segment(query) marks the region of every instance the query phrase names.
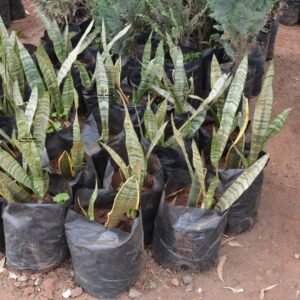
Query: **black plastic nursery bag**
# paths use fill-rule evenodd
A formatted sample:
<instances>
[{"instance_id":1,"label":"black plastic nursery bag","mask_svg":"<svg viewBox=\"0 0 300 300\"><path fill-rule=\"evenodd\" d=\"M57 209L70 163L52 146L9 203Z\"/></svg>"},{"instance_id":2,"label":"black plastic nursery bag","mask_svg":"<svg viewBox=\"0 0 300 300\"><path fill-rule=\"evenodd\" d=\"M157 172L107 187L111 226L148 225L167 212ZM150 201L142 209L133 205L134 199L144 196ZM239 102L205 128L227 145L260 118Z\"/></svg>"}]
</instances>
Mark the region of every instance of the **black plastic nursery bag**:
<instances>
[{"instance_id":1,"label":"black plastic nursery bag","mask_svg":"<svg viewBox=\"0 0 300 300\"><path fill-rule=\"evenodd\" d=\"M263 171L259 175L250 186L239 198L231 207L228 212L226 232L235 235L249 230L255 225L256 219L257 211L261 196L264 176ZM223 194L230 185L245 171L242 169L230 169L223 171L219 172L220 181L217 189L217 193Z\"/></svg>"},{"instance_id":2,"label":"black plastic nursery bag","mask_svg":"<svg viewBox=\"0 0 300 300\"><path fill-rule=\"evenodd\" d=\"M24 7L21 0L8 0L10 9L10 12L11 20L16 20L21 19L26 17L26 16L25 12Z\"/></svg>"},{"instance_id":3,"label":"black plastic nursery bag","mask_svg":"<svg viewBox=\"0 0 300 300\"><path fill-rule=\"evenodd\" d=\"M0 252L4 252L5 250L5 244L4 231L3 227L2 212L7 203L6 202L3 198L0 198L0 211L1 215L0 220Z\"/></svg>"},{"instance_id":4,"label":"black plastic nursery bag","mask_svg":"<svg viewBox=\"0 0 300 300\"><path fill-rule=\"evenodd\" d=\"M165 267L172 269L197 271L206 271L215 265L217 261L218 252L221 240L226 224L226 214L220 214L214 210L204 210L200 208L194 208L182 206L174 206L170 205L164 201L164 197L162 197L155 224L153 243L152 249L154 258L157 262Z\"/></svg>"},{"instance_id":5,"label":"black plastic nursery bag","mask_svg":"<svg viewBox=\"0 0 300 300\"><path fill-rule=\"evenodd\" d=\"M75 275L75 281L87 292L95 297L108 298L113 298L125 291L134 283L142 269L143 257L143 238L142 221L140 217L134 220L131 233L125 232L119 229L106 229L103 225L93 222L69 209L66 219L65 230L69 248L70 249Z\"/></svg>"},{"instance_id":6,"label":"black plastic nursery bag","mask_svg":"<svg viewBox=\"0 0 300 300\"><path fill-rule=\"evenodd\" d=\"M6 27L8 27L10 23L10 16L9 5L8 0L0 0L0 16L1 16Z\"/></svg>"},{"instance_id":7,"label":"black plastic nursery bag","mask_svg":"<svg viewBox=\"0 0 300 300\"><path fill-rule=\"evenodd\" d=\"M6 254L7 266L22 270L46 271L59 265L64 260L68 253L68 249L64 232L64 226L66 210L66 205L50 204L10 204L5 207L2 215L3 219L4 230L6 246Z\"/></svg>"},{"instance_id":8,"label":"black plastic nursery bag","mask_svg":"<svg viewBox=\"0 0 300 300\"><path fill-rule=\"evenodd\" d=\"M279 25L279 18L276 18L276 19L272 21L270 31L270 39L266 56L266 60L268 61L273 59L274 58L275 46L276 39L278 31Z\"/></svg>"}]
</instances>

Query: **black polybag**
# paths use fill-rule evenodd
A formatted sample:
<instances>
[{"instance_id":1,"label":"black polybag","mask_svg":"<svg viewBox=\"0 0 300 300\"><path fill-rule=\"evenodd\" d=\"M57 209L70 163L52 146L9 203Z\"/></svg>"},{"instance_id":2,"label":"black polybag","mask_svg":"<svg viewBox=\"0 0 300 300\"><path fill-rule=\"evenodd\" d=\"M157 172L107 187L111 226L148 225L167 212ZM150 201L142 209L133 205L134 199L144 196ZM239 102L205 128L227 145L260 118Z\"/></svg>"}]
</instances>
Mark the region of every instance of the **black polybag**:
<instances>
[{"instance_id":1,"label":"black polybag","mask_svg":"<svg viewBox=\"0 0 300 300\"><path fill-rule=\"evenodd\" d=\"M94 189L95 181L92 177L98 179L100 188L98 191L98 195L95 202L95 207L103 208L110 204L111 206L117 192L108 187L106 181L110 182L104 177L107 176L106 172L109 162L109 154L104 150L93 154L89 163L93 165L94 174L91 167L88 168L90 177L88 183L86 178L87 174L81 176L85 183L79 182L73 187L73 191L75 194L75 200L80 199L81 207L87 208L88 206L89 200ZM152 188L141 192L140 202L144 234L144 242L147 244L151 243L153 235L154 224L162 192L164 188L164 181L162 172L159 170L152 174L153 184ZM124 158L124 151L120 150L121 146L119 149L114 149Z\"/></svg>"},{"instance_id":2,"label":"black polybag","mask_svg":"<svg viewBox=\"0 0 300 300\"><path fill-rule=\"evenodd\" d=\"M25 12L24 7L21 0L8 0L10 9L10 14L11 20L16 20L21 19L26 17L26 16Z\"/></svg>"},{"instance_id":3,"label":"black polybag","mask_svg":"<svg viewBox=\"0 0 300 300\"><path fill-rule=\"evenodd\" d=\"M10 116L0 115L0 129L2 129L7 136L11 137L14 129L16 127L15 118L15 117ZM3 140L3 138L0 134L0 140Z\"/></svg>"},{"instance_id":4,"label":"black polybag","mask_svg":"<svg viewBox=\"0 0 300 300\"><path fill-rule=\"evenodd\" d=\"M249 230L255 225L258 206L260 201L262 190L264 175L262 171L250 186L229 209L227 219L227 223L226 232L235 235ZM219 172L219 176L220 180L216 192L220 195L224 193L244 171L244 169L227 169Z\"/></svg>"},{"instance_id":5,"label":"black polybag","mask_svg":"<svg viewBox=\"0 0 300 300\"><path fill-rule=\"evenodd\" d=\"M110 104L109 111L109 130L111 135L116 135L120 133L124 128L125 111L124 110L123 105L115 104ZM101 119L96 91L92 89L91 90L85 89L83 91L83 97L86 107L88 114L93 114L94 117L98 126L99 132L101 132ZM139 119L142 120L143 118L145 107L138 105L136 106L132 105L127 106L132 121L134 126L137 127L139 126Z\"/></svg>"},{"instance_id":6,"label":"black polybag","mask_svg":"<svg viewBox=\"0 0 300 300\"><path fill-rule=\"evenodd\" d=\"M275 47L276 39L278 31L279 25L279 18L276 18L276 19L272 21L270 31L270 39L266 56L266 60L268 61L273 59L274 57Z\"/></svg>"},{"instance_id":7,"label":"black polybag","mask_svg":"<svg viewBox=\"0 0 300 300\"><path fill-rule=\"evenodd\" d=\"M300 3L298 6L297 3L288 3L287 5L283 7L281 12L280 19L280 23L284 24L285 25L294 25L298 23L300 16L299 18L300 10Z\"/></svg>"},{"instance_id":8,"label":"black polybag","mask_svg":"<svg viewBox=\"0 0 300 300\"><path fill-rule=\"evenodd\" d=\"M248 56L248 73L245 86L244 93L247 98L250 98L258 96L261 91L263 82L263 77L265 72L264 68L265 60L265 54L264 47L262 46L257 46L251 50Z\"/></svg>"},{"instance_id":9,"label":"black polybag","mask_svg":"<svg viewBox=\"0 0 300 300\"><path fill-rule=\"evenodd\" d=\"M4 252L5 250L5 243L4 232L2 216L2 212L7 203L5 200L6 199L0 198L0 211L1 215L0 220L0 252Z\"/></svg>"},{"instance_id":10,"label":"black polybag","mask_svg":"<svg viewBox=\"0 0 300 300\"><path fill-rule=\"evenodd\" d=\"M8 27L10 23L10 16L9 5L8 0L0 0L0 16L1 16L6 27Z\"/></svg>"},{"instance_id":11,"label":"black polybag","mask_svg":"<svg viewBox=\"0 0 300 300\"><path fill-rule=\"evenodd\" d=\"M71 210L69 210L67 214L65 226L65 231L72 259L75 281L87 292L95 297L112 298L125 291L134 283L142 269L143 259L143 234L141 216L134 220L131 233L125 232L119 229L106 229L103 225L93 222Z\"/></svg>"},{"instance_id":12,"label":"black polybag","mask_svg":"<svg viewBox=\"0 0 300 300\"><path fill-rule=\"evenodd\" d=\"M164 197L162 197L155 224L154 234L152 246L153 256L156 261L163 266L172 269L196 271L195 272L208 270L216 264L220 244L226 223L226 214L221 214L214 210L204 210L200 208L194 208L182 206L174 206L170 205L164 201Z\"/></svg>"},{"instance_id":13,"label":"black polybag","mask_svg":"<svg viewBox=\"0 0 300 300\"><path fill-rule=\"evenodd\" d=\"M64 227L66 211L72 200L61 204L44 204L16 203L8 204L4 209L2 215L4 230L6 253L7 266L22 270L42 271L46 271L56 267L63 262L69 253L64 232ZM57 175L53 177L50 176L50 191L53 187L53 192L67 192L71 195L68 185L62 178Z\"/></svg>"}]
</instances>

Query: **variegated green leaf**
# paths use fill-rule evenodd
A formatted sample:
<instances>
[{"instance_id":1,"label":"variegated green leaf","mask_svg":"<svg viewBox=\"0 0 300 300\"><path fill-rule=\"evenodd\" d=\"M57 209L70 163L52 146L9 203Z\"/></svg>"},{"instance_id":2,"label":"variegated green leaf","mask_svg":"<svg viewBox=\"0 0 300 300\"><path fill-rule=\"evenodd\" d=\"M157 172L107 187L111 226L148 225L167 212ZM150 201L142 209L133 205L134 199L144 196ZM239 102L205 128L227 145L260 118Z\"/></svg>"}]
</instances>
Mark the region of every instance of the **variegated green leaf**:
<instances>
[{"instance_id":1,"label":"variegated green leaf","mask_svg":"<svg viewBox=\"0 0 300 300\"><path fill-rule=\"evenodd\" d=\"M25 117L28 128L28 131L30 131L35 113L37 108L38 100L38 91L37 87L34 87L33 89L27 105L25 112Z\"/></svg>"},{"instance_id":2,"label":"variegated green leaf","mask_svg":"<svg viewBox=\"0 0 300 300\"><path fill-rule=\"evenodd\" d=\"M141 77L144 77L145 75L146 69L151 60L152 46L151 39L152 41L152 31L146 43L144 48L142 60L142 64Z\"/></svg>"},{"instance_id":3,"label":"variegated green leaf","mask_svg":"<svg viewBox=\"0 0 300 300\"><path fill-rule=\"evenodd\" d=\"M252 123L251 148L249 157L249 161L250 165L254 163L257 159L264 143L264 139L269 125L272 113L273 97L273 89L272 84L273 86L274 72L274 65L275 64L271 63L265 77L263 85L262 90L257 100L255 107L254 115Z\"/></svg>"},{"instance_id":4,"label":"variegated green leaf","mask_svg":"<svg viewBox=\"0 0 300 300\"><path fill-rule=\"evenodd\" d=\"M76 67L78 68L80 76L81 82L81 83L85 88L89 88L91 85L91 79L89 74L85 66L85 65L78 61L76 61Z\"/></svg>"},{"instance_id":5,"label":"variegated green leaf","mask_svg":"<svg viewBox=\"0 0 300 300\"><path fill-rule=\"evenodd\" d=\"M138 182L135 177L136 176L132 176L124 183L117 194L115 198L113 207L111 211L108 215L107 223L105 223L105 227L110 228L116 228L119 224L124 214L129 212L132 209L138 209L139 207L140 195Z\"/></svg>"},{"instance_id":6,"label":"variegated green leaf","mask_svg":"<svg viewBox=\"0 0 300 300\"><path fill-rule=\"evenodd\" d=\"M40 69L42 73L48 89L51 101L54 105L57 113L60 115L63 113L63 108L60 99L61 99L61 95L58 83L57 82L55 70L54 71L53 65L48 55L44 49L44 48L40 46L40 47L37 48L36 55Z\"/></svg>"},{"instance_id":7,"label":"variegated green leaf","mask_svg":"<svg viewBox=\"0 0 300 300\"><path fill-rule=\"evenodd\" d=\"M74 84L73 79L71 73L68 73L68 74L64 83L61 98L62 103L64 111L64 115L66 116L66 119L68 119L69 114L72 107L74 96Z\"/></svg>"},{"instance_id":8,"label":"variegated green leaf","mask_svg":"<svg viewBox=\"0 0 300 300\"><path fill-rule=\"evenodd\" d=\"M271 122L268 127L265 135L263 144L261 150L265 149L264 148L264 147L269 140L270 139L277 135L280 132L284 126L288 118L291 109L286 109L281 113L274 119Z\"/></svg>"},{"instance_id":9,"label":"variegated green leaf","mask_svg":"<svg viewBox=\"0 0 300 300\"><path fill-rule=\"evenodd\" d=\"M131 28L131 24L128 25L118 33L113 38L109 43L107 46L107 51L110 51L115 43L121 38L125 35L126 35L130 28Z\"/></svg>"},{"instance_id":10,"label":"variegated green leaf","mask_svg":"<svg viewBox=\"0 0 300 300\"><path fill-rule=\"evenodd\" d=\"M84 145L81 139L80 127L79 123L77 110L76 109L75 117L73 125L73 145L71 149L71 154L73 166L76 175L79 174L82 169L82 165L84 156Z\"/></svg>"},{"instance_id":11,"label":"variegated green leaf","mask_svg":"<svg viewBox=\"0 0 300 300\"><path fill-rule=\"evenodd\" d=\"M151 108L150 102L149 100L144 114L144 123L146 132L145 136L148 141L152 141L157 131L157 124L155 118L155 116Z\"/></svg>"},{"instance_id":12,"label":"variegated green leaf","mask_svg":"<svg viewBox=\"0 0 300 300\"><path fill-rule=\"evenodd\" d=\"M205 119L208 110L213 103L223 94L230 84L232 78L224 74L217 82L215 86L212 90L207 98L200 106L190 118L183 124L179 130L183 138L191 137L197 132L202 125ZM175 144L172 136L166 143L167 146L171 146Z\"/></svg>"},{"instance_id":13,"label":"variegated green leaf","mask_svg":"<svg viewBox=\"0 0 300 300\"><path fill-rule=\"evenodd\" d=\"M199 201L201 196L201 187L199 175L196 171L192 178L192 183L188 199L188 201L187 205L190 207L197 207Z\"/></svg>"},{"instance_id":14,"label":"variegated green leaf","mask_svg":"<svg viewBox=\"0 0 300 300\"><path fill-rule=\"evenodd\" d=\"M240 143L240 142L243 138L247 129L248 124L249 120L249 108L248 99L244 97L243 99L243 103L242 108L243 106L243 111L241 115L240 120L238 121L240 129L239 133L237 137L228 151L225 161L226 168L229 168L229 161L231 161L230 165L233 167L234 166L233 162L237 160L232 158L236 157L235 153L237 152L234 149L236 145L239 149L243 150L244 146L244 142Z\"/></svg>"},{"instance_id":15,"label":"variegated green leaf","mask_svg":"<svg viewBox=\"0 0 300 300\"><path fill-rule=\"evenodd\" d=\"M13 178L13 180L15 180L19 183L30 189L31 187L32 189L32 183L30 178L27 174L26 172L18 162L17 160L4 150L0 148L0 168Z\"/></svg>"},{"instance_id":16,"label":"variegated green leaf","mask_svg":"<svg viewBox=\"0 0 300 300\"><path fill-rule=\"evenodd\" d=\"M158 129L153 138L151 141L151 143L147 152L146 158L149 159L150 156L154 148L158 143L161 138L163 137L165 129L168 123L169 122L166 122Z\"/></svg>"},{"instance_id":17,"label":"variegated green leaf","mask_svg":"<svg viewBox=\"0 0 300 300\"><path fill-rule=\"evenodd\" d=\"M64 39L61 33L58 25L56 21L55 20L51 20L47 17L40 11L39 12L39 16L45 27L47 31L47 33L49 37L52 41L54 46L55 53L60 62L62 63L65 61L66 57L66 45Z\"/></svg>"},{"instance_id":18,"label":"variegated green leaf","mask_svg":"<svg viewBox=\"0 0 300 300\"><path fill-rule=\"evenodd\" d=\"M57 75L57 79L58 85L60 85L62 81L67 75L71 69L71 68L73 64L76 60L78 55L80 54L80 50L83 43L85 39L91 30L94 24L94 21L91 21L91 22L82 36L80 40L74 49L68 56L64 62L63 62L61 67Z\"/></svg>"},{"instance_id":19,"label":"variegated green leaf","mask_svg":"<svg viewBox=\"0 0 300 300\"><path fill-rule=\"evenodd\" d=\"M195 173L197 173L197 176L200 183L202 193L204 198L206 197L206 188L205 183L206 171L204 168L201 156L196 144L194 140L192 142L193 164L193 166L195 170Z\"/></svg>"},{"instance_id":20,"label":"variegated green leaf","mask_svg":"<svg viewBox=\"0 0 300 300\"><path fill-rule=\"evenodd\" d=\"M95 202L97 198L98 192L98 185L97 178L95 182L95 187L93 192L89 201L88 212L88 218L92 221L96 220L95 219L94 208Z\"/></svg>"},{"instance_id":21,"label":"variegated green leaf","mask_svg":"<svg viewBox=\"0 0 300 300\"><path fill-rule=\"evenodd\" d=\"M217 174L212 180L209 186L204 202L204 206L207 210L211 209L213 204L215 193L219 180L219 178Z\"/></svg>"},{"instance_id":22,"label":"variegated green leaf","mask_svg":"<svg viewBox=\"0 0 300 300\"><path fill-rule=\"evenodd\" d=\"M222 212L226 211L227 209L231 207L233 203L237 201L242 194L247 190L257 177L263 170L269 158L268 154L263 156L263 157L256 161L253 165L246 169L223 194L218 202L215 207L218 210Z\"/></svg>"},{"instance_id":23,"label":"variegated green leaf","mask_svg":"<svg viewBox=\"0 0 300 300\"><path fill-rule=\"evenodd\" d=\"M218 79L222 76L222 72L220 66L216 57L214 53L213 56L211 64L211 68L210 79L211 87L214 87Z\"/></svg>"},{"instance_id":24,"label":"variegated green leaf","mask_svg":"<svg viewBox=\"0 0 300 300\"><path fill-rule=\"evenodd\" d=\"M237 110L241 101L245 83L247 75L248 62L248 58L249 57L245 56L242 61L235 75L227 96L223 110L222 118L218 132L219 146L220 146L219 155L219 159L220 159L230 136L233 123Z\"/></svg>"},{"instance_id":25,"label":"variegated green leaf","mask_svg":"<svg viewBox=\"0 0 300 300\"><path fill-rule=\"evenodd\" d=\"M187 164L191 179L192 178L194 177L194 172L189 160L189 158L186 150L184 141L177 128L176 128L173 115L171 117L172 126L174 137L175 138L183 153L186 163Z\"/></svg>"},{"instance_id":26,"label":"variegated green leaf","mask_svg":"<svg viewBox=\"0 0 300 300\"><path fill-rule=\"evenodd\" d=\"M158 129L159 128L164 124L166 116L167 110L167 108L168 102L166 98L159 106L155 115L155 118Z\"/></svg>"},{"instance_id":27,"label":"variegated green leaf","mask_svg":"<svg viewBox=\"0 0 300 300\"><path fill-rule=\"evenodd\" d=\"M228 152L227 156L226 157L225 168L228 169L235 169L240 167L241 158L240 153L244 153L245 147L245 135L236 143L234 143ZM244 167L246 167L245 164Z\"/></svg>"},{"instance_id":28,"label":"variegated green leaf","mask_svg":"<svg viewBox=\"0 0 300 300\"><path fill-rule=\"evenodd\" d=\"M164 44L163 40L161 40L158 46L155 57L155 62L157 66L156 71L156 73L158 81L161 81L163 77L164 73L165 59Z\"/></svg>"},{"instance_id":29,"label":"variegated green leaf","mask_svg":"<svg viewBox=\"0 0 300 300\"><path fill-rule=\"evenodd\" d=\"M128 167L127 166L124 161L119 155L118 153L114 151L111 147L103 143L101 143L101 146L107 151L110 156L115 162L118 166L122 172L125 178L128 179L129 177Z\"/></svg>"},{"instance_id":30,"label":"variegated green leaf","mask_svg":"<svg viewBox=\"0 0 300 300\"><path fill-rule=\"evenodd\" d=\"M144 153L143 149L136 133L129 114L128 109L126 105L124 105L125 115L124 126L126 137L125 142L130 166L132 174L134 174L140 185L143 186L144 182L144 178L146 174L146 165Z\"/></svg>"},{"instance_id":31,"label":"variegated green leaf","mask_svg":"<svg viewBox=\"0 0 300 300\"><path fill-rule=\"evenodd\" d=\"M7 200L8 203L12 203L17 202L22 203L31 202L31 198L29 194L22 188L13 180L7 176L7 175L0 171L0 195L4 197L3 198Z\"/></svg>"},{"instance_id":32,"label":"variegated green leaf","mask_svg":"<svg viewBox=\"0 0 300 300\"><path fill-rule=\"evenodd\" d=\"M175 102L174 104L175 108L175 111L179 114L184 113L184 107L188 90L188 82L186 77L186 73L184 68L183 55L181 51L182 50L179 50L176 57L177 58L175 63L174 78L174 90L176 97L174 98Z\"/></svg>"},{"instance_id":33,"label":"variegated green leaf","mask_svg":"<svg viewBox=\"0 0 300 300\"><path fill-rule=\"evenodd\" d=\"M97 61L95 74L96 74L97 91L98 103L101 119L102 134L102 138L104 142L108 142L109 140L109 86L108 79L105 67L103 61L102 57L99 52L97 55Z\"/></svg>"},{"instance_id":34,"label":"variegated green leaf","mask_svg":"<svg viewBox=\"0 0 300 300\"><path fill-rule=\"evenodd\" d=\"M36 142L36 146L38 150L40 157L41 161L43 159L45 146L46 134L49 120L50 110L50 100L48 92L47 92L39 99L34 120L34 125L33 136Z\"/></svg>"},{"instance_id":35,"label":"variegated green leaf","mask_svg":"<svg viewBox=\"0 0 300 300\"><path fill-rule=\"evenodd\" d=\"M27 82L31 89L33 90L34 86L38 88L38 93L41 97L44 94L45 90L44 84L35 64L33 60L27 50L19 40L17 38L17 42L19 49L20 57L24 71L26 76Z\"/></svg>"},{"instance_id":36,"label":"variegated green leaf","mask_svg":"<svg viewBox=\"0 0 300 300\"><path fill-rule=\"evenodd\" d=\"M210 158L212 165L215 169L218 169L218 167L220 159L220 145L218 133L216 131L214 127L213 132L211 146L210 154Z\"/></svg>"},{"instance_id":37,"label":"variegated green leaf","mask_svg":"<svg viewBox=\"0 0 300 300\"><path fill-rule=\"evenodd\" d=\"M72 170L72 162L71 158L68 153L67 151L64 151L60 157L59 156L58 163L58 167L59 171L63 178L67 179L68 180L72 178L73 177Z\"/></svg>"},{"instance_id":38,"label":"variegated green leaf","mask_svg":"<svg viewBox=\"0 0 300 300\"><path fill-rule=\"evenodd\" d=\"M156 76L156 67L155 60L151 60L146 68L144 75L141 79L140 85L139 86L136 92L135 92L133 101L135 104L139 104L142 99L142 98L146 92L150 89L150 87L154 84Z\"/></svg>"},{"instance_id":39,"label":"variegated green leaf","mask_svg":"<svg viewBox=\"0 0 300 300\"><path fill-rule=\"evenodd\" d=\"M79 52L79 54L81 53L93 42L100 32L100 29L99 28L95 28L90 34L88 34L86 38L81 45Z\"/></svg>"}]
</instances>

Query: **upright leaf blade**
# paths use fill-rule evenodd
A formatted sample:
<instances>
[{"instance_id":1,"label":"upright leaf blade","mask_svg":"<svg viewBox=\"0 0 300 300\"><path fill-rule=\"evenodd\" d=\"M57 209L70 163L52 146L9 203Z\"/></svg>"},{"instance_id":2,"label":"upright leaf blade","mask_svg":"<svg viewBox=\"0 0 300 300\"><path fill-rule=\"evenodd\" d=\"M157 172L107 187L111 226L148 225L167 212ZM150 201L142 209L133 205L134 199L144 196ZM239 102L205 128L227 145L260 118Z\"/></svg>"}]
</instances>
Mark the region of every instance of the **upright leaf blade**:
<instances>
[{"instance_id":1,"label":"upright leaf blade","mask_svg":"<svg viewBox=\"0 0 300 300\"><path fill-rule=\"evenodd\" d=\"M108 142L109 140L109 84L107 75L102 56L98 52L97 57L97 61L95 75L96 73L97 94L98 100L98 104L100 113L102 129L102 138L104 142Z\"/></svg>"},{"instance_id":2,"label":"upright leaf blade","mask_svg":"<svg viewBox=\"0 0 300 300\"><path fill-rule=\"evenodd\" d=\"M222 118L218 132L219 144L220 148L219 155L221 157L229 138L236 113L239 105L241 101L242 96L247 75L248 59L246 55L240 65L238 69L231 85L224 105Z\"/></svg>"},{"instance_id":3,"label":"upright leaf blade","mask_svg":"<svg viewBox=\"0 0 300 300\"><path fill-rule=\"evenodd\" d=\"M272 87L274 75L274 64L272 63L269 67L265 77L261 93L256 103L252 125L251 147L250 151L249 160L250 165L254 163L257 159L262 148L264 144L264 138L266 134L270 121L272 113L273 97L273 87Z\"/></svg>"},{"instance_id":4,"label":"upright leaf blade","mask_svg":"<svg viewBox=\"0 0 300 300\"><path fill-rule=\"evenodd\" d=\"M238 200L241 195L246 191L256 178L262 171L267 163L269 156L265 154L263 157L256 161L253 165L246 169L223 194L218 202L215 207L219 211L223 212L229 208L230 208L233 203Z\"/></svg>"},{"instance_id":5,"label":"upright leaf blade","mask_svg":"<svg viewBox=\"0 0 300 300\"><path fill-rule=\"evenodd\" d=\"M138 182L135 177L136 176L132 176L124 183L115 198L113 207L111 211L108 215L107 223L105 223L105 227L110 228L116 228L119 224L124 214L129 212L132 209L138 209L139 207L140 195Z\"/></svg>"}]
</instances>

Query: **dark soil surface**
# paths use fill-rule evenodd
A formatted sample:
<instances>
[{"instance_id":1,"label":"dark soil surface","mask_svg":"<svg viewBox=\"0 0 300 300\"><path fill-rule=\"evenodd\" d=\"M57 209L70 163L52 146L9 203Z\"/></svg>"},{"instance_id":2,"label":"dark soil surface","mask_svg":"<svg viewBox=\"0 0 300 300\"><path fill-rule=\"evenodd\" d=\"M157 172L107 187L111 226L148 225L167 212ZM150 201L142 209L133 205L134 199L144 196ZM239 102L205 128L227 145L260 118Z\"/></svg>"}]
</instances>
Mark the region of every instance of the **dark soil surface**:
<instances>
[{"instance_id":1,"label":"dark soil surface","mask_svg":"<svg viewBox=\"0 0 300 300\"><path fill-rule=\"evenodd\" d=\"M265 299L276 300L285 300L300 299L300 181L300 114L300 26L289 27L281 25L278 36L276 47L276 70L274 115L289 107L293 109L287 125L282 133L268 144L267 150L270 154L271 160L266 170L264 188L258 215L258 222L252 231L238 236L230 243L223 244L220 253L220 257L226 256L226 261L223 268L224 283L218 277L216 268L208 272L200 274L190 274L186 272L174 272L162 268L153 261L150 248L145 251L145 262L144 271L133 288L142 294L140 299L148 300L161 299L165 300L182 299L232 300L241 299L245 300L260 299L261 290L270 286L278 285L265 293ZM62 299L62 293L68 289L72 289L74 298L82 300L94 298L76 288L70 259L54 271L42 274L33 274L26 272L20 278L21 272L0 268L0 299L6 300L29 299ZM38 41L39 36L42 31L39 23L32 14L31 17L13 24L13 28L22 30L25 41ZM232 290L224 288L228 287L237 288L240 293L234 294ZM119 299L129 299L129 293L124 293ZM29 6L27 10L31 11Z\"/></svg>"}]
</instances>

